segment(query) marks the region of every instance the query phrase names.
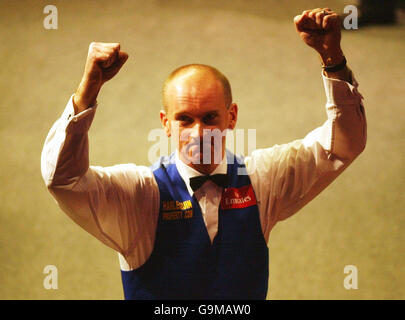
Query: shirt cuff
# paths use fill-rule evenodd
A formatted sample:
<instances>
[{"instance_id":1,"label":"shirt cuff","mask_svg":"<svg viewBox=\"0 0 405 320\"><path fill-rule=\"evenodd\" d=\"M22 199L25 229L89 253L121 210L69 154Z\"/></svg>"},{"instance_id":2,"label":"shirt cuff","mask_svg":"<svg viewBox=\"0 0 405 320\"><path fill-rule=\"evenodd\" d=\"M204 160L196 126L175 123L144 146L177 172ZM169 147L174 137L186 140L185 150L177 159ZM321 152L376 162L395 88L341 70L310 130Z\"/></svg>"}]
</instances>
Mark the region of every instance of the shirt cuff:
<instances>
[{"instance_id":1,"label":"shirt cuff","mask_svg":"<svg viewBox=\"0 0 405 320\"><path fill-rule=\"evenodd\" d=\"M98 106L97 101L94 106L89 107L85 110L75 115L73 103L73 99L74 95L72 95L69 100L65 109L62 115L61 119L66 125L66 133L71 134L81 134L86 133L89 129L93 120L97 106Z\"/></svg>"},{"instance_id":2,"label":"shirt cuff","mask_svg":"<svg viewBox=\"0 0 405 320\"><path fill-rule=\"evenodd\" d=\"M327 101L327 106L335 106L351 104L359 104L363 96L357 91L358 84L352 73L351 76L353 84L348 82L341 80L329 78L322 73L323 80Z\"/></svg>"}]
</instances>

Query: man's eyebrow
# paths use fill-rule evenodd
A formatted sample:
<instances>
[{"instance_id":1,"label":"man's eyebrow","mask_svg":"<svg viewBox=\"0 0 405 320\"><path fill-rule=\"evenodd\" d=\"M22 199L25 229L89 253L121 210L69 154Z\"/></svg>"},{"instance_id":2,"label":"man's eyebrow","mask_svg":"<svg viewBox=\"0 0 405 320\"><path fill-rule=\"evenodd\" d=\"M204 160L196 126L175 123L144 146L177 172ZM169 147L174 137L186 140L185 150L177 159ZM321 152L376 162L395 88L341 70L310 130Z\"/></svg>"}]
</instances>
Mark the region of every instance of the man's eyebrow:
<instances>
[{"instance_id":1,"label":"man's eyebrow","mask_svg":"<svg viewBox=\"0 0 405 320\"><path fill-rule=\"evenodd\" d=\"M184 111L179 111L181 112L174 113L174 117L185 116L189 116L189 113L188 113Z\"/></svg>"},{"instance_id":2,"label":"man's eyebrow","mask_svg":"<svg viewBox=\"0 0 405 320\"><path fill-rule=\"evenodd\" d=\"M193 116L190 112L184 111L180 111L176 113L175 112L174 117L185 116ZM215 114L215 115L219 114L219 109L212 109L214 110L209 110L201 114L201 117L203 117L209 114Z\"/></svg>"}]
</instances>

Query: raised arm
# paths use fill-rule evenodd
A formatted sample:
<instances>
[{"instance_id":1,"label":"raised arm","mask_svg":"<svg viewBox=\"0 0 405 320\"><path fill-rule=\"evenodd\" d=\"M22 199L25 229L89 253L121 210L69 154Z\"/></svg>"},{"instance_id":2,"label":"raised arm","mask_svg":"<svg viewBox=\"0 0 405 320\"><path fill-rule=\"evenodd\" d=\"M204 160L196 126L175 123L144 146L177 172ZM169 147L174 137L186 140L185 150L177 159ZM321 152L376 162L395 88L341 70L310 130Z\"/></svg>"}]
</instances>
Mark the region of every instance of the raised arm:
<instances>
[{"instance_id":1,"label":"raised arm","mask_svg":"<svg viewBox=\"0 0 405 320\"><path fill-rule=\"evenodd\" d=\"M339 16L329 8L318 8L311 10L305 10L301 15L297 15L294 19L295 26L298 33L305 44L312 48L318 53L323 65L323 75L327 98L327 110L329 119L333 124L333 134L332 138L333 155L343 159L354 159L365 147L366 130L365 123L365 114L361 99L362 97L357 90L358 84L355 80L351 71L345 63L346 59L341 48L341 24ZM354 107L347 107L343 109L343 105L348 105L354 103ZM340 80L342 81L334 81L330 79ZM334 69L336 71L326 71Z\"/></svg>"},{"instance_id":2,"label":"raised arm","mask_svg":"<svg viewBox=\"0 0 405 320\"><path fill-rule=\"evenodd\" d=\"M43 178L48 189L62 210L74 221L80 226L105 244L121 253L133 267L145 261L152 248L159 207L159 195L157 185L152 173L149 168L132 164L123 164L110 167L89 166L89 151L88 132L96 110L96 97L102 85L116 74L127 59L128 55L119 51L119 44L94 44L90 45L83 78L75 95L71 97L62 115L52 127L46 139L41 156L41 169Z\"/></svg>"},{"instance_id":3,"label":"raised arm","mask_svg":"<svg viewBox=\"0 0 405 320\"><path fill-rule=\"evenodd\" d=\"M119 71L128 58L128 54L120 50L120 43L102 43L92 42L89 47L89 49L84 72L82 79L73 99L75 111L76 114L95 104L99 92L104 83L113 78Z\"/></svg>"},{"instance_id":4,"label":"raised arm","mask_svg":"<svg viewBox=\"0 0 405 320\"><path fill-rule=\"evenodd\" d=\"M365 148L366 140L366 120L361 95L357 90L358 85L347 66L341 67L338 71L322 73L326 96L326 107L327 119L323 125L310 132L306 137L283 145L276 145L272 148L256 150L245 160L259 204L263 232L267 240L272 227L279 221L286 219L295 213L327 187ZM337 15L328 9L306 10L294 19L297 30L304 42L318 52L324 65L328 66L341 64L343 55L340 45L341 36L340 31L340 25Z\"/></svg>"}]
</instances>

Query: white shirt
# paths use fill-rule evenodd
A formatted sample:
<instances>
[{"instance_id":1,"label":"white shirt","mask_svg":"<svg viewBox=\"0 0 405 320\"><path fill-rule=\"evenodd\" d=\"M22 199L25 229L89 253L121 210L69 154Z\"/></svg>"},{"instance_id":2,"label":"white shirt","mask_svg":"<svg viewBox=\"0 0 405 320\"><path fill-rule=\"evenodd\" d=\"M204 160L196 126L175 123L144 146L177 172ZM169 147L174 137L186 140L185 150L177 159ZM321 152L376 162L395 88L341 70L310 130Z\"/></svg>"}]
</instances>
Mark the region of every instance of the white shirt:
<instances>
[{"instance_id":1,"label":"white shirt","mask_svg":"<svg viewBox=\"0 0 405 320\"><path fill-rule=\"evenodd\" d=\"M87 132L93 120L97 106L91 107L75 116L71 97L62 115L53 125L46 139L41 156L41 172L46 185L61 209L80 226L108 246L119 252L121 270L130 270L138 268L149 258L153 248L160 204L159 190L153 174L149 167L132 164L122 164L109 167L89 166L89 145ZM332 182L364 149L366 141L366 121L364 109L361 103L362 95L357 91L358 83L353 79L353 85L341 80L329 79L322 75L326 94L326 107L327 119L323 125L310 132L306 137L286 144L256 150L249 156L244 159L257 200L263 234L267 242L271 230L277 222L285 219L295 213L310 201ZM195 194L200 205L206 226L211 239L216 235L218 226L218 210L222 189L208 180ZM176 166L190 193L189 178L201 174L180 161L177 155ZM226 173L226 157L213 173Z\"/></svg>"},{"instance_id":2,"label":"white shirt","mask_svg":"<svg viewBox=\"0 0 405 320\"><path fill-rule=\"evenodd\" d=\"M212 243L213 240L218 230L218 209L221 199L223 188L208 179L199 189L197 189L194 193L190 185L190 178L203 175L203 174L199 172L187 165L179 159L178 151L175 155L175 162L178 172L185 183L191 197L194 194L199 203L205 224ZM225 155L223 159L211 175L218 174L227 174L227 159Z\"/></svg>"}]
</instances>

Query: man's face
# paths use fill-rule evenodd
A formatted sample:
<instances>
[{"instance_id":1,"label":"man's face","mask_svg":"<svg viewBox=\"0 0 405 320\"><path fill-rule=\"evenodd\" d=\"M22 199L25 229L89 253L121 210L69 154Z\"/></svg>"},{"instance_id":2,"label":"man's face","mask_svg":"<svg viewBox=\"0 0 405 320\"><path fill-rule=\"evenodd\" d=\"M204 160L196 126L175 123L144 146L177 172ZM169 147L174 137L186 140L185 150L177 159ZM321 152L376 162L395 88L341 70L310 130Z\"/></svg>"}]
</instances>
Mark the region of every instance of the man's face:
<instances>
[{"instance_id":1,"label":"man's face","mask_svg":"<svg viewBox=\"0 0 405 320\"><path fill-rule=\"evenodd\" d=\"M167 110L160 113L160 117L167 136L178 135L178 137L171 137L178 140L178 146L180 159L187 164L198 171L207 174L211 173L217 166L224 156L226 130L235 128L237 117L237 105L233 103L228 107L226 104L223 89L221 82L208 72L200 71L195 71L176 77L169 85L167 91Z\"/></svg>"}]
</instances>

